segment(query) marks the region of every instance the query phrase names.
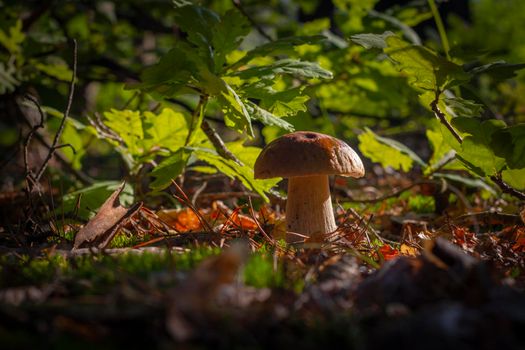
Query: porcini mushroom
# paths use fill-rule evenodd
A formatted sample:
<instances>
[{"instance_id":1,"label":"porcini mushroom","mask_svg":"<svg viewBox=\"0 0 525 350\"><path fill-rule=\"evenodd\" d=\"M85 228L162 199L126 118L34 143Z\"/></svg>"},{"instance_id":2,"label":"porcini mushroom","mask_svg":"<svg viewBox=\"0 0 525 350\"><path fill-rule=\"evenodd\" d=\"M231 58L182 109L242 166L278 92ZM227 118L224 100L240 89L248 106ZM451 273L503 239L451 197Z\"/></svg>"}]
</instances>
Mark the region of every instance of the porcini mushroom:
<instances>
[{"instance_id":1,"label":"porcini mushroom","mask_svg":"<svg viewBox=\"0 0 525 350\"><path fill-rule=\"evenodd\" d=\"M314 132L305 132L301 131L288 134L274 140L263 149L255 163L255 178L260 179L279 177L288 178L288 197L286 207L286 217L287 231L308 236L321 237L336 230L336 225L331 200L329 185L329 175L338 175L358 178L364 176L365 171L361 160L355 151L348 145L342 141L328 135ZM289 235L287 240L290 242L297 241L297 235L293 236Z\"/></svg>"}]
</instances>

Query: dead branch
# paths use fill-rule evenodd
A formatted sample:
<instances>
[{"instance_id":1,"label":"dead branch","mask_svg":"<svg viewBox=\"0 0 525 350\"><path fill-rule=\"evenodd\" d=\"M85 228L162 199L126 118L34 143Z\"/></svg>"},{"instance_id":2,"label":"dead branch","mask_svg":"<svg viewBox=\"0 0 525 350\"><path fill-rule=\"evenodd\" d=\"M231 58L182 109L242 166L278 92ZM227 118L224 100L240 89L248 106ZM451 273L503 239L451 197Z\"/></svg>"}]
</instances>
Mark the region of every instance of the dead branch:
<instances>
[{"instance_id":1,"label":"dead branch","mask_svg":"<svg viewBox=\"0 0 525 350\"><path fill-rule=\"evenodd\" d=\"M74 90L75 86L75 82L77 70L77 44L76 40L73 40L73 70L72 77L69 88L69 93L67 105L62 119L52 144L46 157L40 169L37 173L34 179L37 184L39 182L48 165L50 160L55 152L57 148L59 140L65 127L65 123L69 115L73 100Z\"/></svg>"}]
</instances>

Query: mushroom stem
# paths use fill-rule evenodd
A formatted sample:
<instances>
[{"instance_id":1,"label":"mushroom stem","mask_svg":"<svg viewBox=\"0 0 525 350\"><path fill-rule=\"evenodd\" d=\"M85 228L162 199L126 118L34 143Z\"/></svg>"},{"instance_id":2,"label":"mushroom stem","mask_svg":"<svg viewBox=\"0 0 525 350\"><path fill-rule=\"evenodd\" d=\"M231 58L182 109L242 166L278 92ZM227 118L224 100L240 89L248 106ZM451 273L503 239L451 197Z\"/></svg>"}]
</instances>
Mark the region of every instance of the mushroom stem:
<instances>
[{"instance_id":1,"label":"mushroom stem","mask_svg":"<svg viewBox=\"0 0 525 350\"><path fill-rule=\"evenodd\" d=\"M330 195L328 176L324 175L312 176L290 177L288 180L288 198L286 206L286 219L288 231L306 235L310 237L315 236L321 239L326 234L335 231L337 227L335 222ZM292 234L288 234L287 241L292 242L301 241L300 237Z\"/></svg>"}]
</instances>

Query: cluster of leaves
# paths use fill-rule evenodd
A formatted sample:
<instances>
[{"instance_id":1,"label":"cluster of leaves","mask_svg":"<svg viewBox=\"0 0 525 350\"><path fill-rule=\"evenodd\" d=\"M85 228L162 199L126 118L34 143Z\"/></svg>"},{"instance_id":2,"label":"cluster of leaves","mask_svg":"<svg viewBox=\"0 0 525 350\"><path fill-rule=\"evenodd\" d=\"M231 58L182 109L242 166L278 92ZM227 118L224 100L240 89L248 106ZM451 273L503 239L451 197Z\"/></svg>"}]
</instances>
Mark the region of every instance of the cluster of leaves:
<instances>
[{"instance_id":1,"label":"cluster of leaves","mask_svg":"<svg viewBox=\"0 0 525 350\"><path fill-rule=\"evenodd\" d=\"M494 176L502 179L516 189L525 189L525 164L521 161L525 155L525 150L521 136L525 131L525 125L507 126L503 120L480 118L483 106L473 101L456 96L449 90L453 87L466 84L480 74L485 73L492 74L493 78L502 79L513 76L515 71L525 67L523 64L509 64L497 62L468 70L424 47L407 43L394 34L388 32L381 35L367 34L353 36L353 40L367 48L377 48L382 50L408 78L408 83L420 92L420 101L440 117L442 123L427 131L427 136L435 153L427 164L417 154L405 146L391 139L377 136L370 130L359 136L361 151L373 160L385 165L406 171L410 170L414 164L421 166L425 174L433 174L440 169L458 169L458 162L450 162L456 158L462 166L482 178Z\"/></svg>"},{"instance_id":2,"label":"cluster of leaves","mask_svg":"<svg viewBox=\"0 0 525 350\"><path fill-rule=\"evenodd\" d=\"M93 95L90 102L74 111L82 116L68 119L60 141L73 147L61 149L76 170L86 170L98 155L116 151L120 154L134 186L145 171L151 175L150 190L159 191L187 169L208 173L220 171L265 198L277 180L254 180L251 168L260 148L244 145L260 132L266 142L286 132L297 130L317 130L351 140L359 133L359 146L363 154L375 162L406 172L417 168L421 176L460 181L495 192L488 184L495 178L521 191L525 187L523 135L522 119L520 103L505 79L512 78L523 65L489 61L498 58L520 60L519 43L514 43L507 55L479 56L473 62L465 52L474 45L477 51L495 49L504 52L505 43L494 39L484 48L477 33L485 33L491 7L504 13L508 6L485 0L472 5L473 19L467 35L461 37L463 21L455 17L450 20L449 36L458 45L440 55L437 40L424 42L412 28L433 17L430 7L416 5L396 6L380 13L375 10L377 1L334 1L328 17L322 17L324 5L294 1L288 16L274 11L264 2L245 3L244 8L212 1L201 6L187 2L161 3L146 14L140 24L133 15L140 5L132 3L115 8L96 1L80 13L75 2L46 13L46 7L34 12L44 16L34 22L15 20L25 6L7 6L6 19L0 29L2 93L24 92L35 85L43 98L51 131L57 128L63 102L49 98L52 91L65 96L65 84L72 76L66 62L72 56L64 48L68 38L78 38L80 68L77 82ZM387 136L414 131L420 132L423 127L433 152L430 157ZM137 53L132 42L156 40L156 48ZM220 136L237 140L221 145L214 136L214 127ZM97 193L104 184L96 183L94 187L82 190L83 194ZM466 169L476 180L451 172ZM514 114L516 118L499 118L500 112ZM517 11L511 20L517 23L522 19ZM523 82L518 78L516 92L523 88ZM436 121L436 112L440 112L444 120ZM102 117L91 117L97 111ZM264 16L270 8L272 16Z\"/></svg>"}]
</instances>

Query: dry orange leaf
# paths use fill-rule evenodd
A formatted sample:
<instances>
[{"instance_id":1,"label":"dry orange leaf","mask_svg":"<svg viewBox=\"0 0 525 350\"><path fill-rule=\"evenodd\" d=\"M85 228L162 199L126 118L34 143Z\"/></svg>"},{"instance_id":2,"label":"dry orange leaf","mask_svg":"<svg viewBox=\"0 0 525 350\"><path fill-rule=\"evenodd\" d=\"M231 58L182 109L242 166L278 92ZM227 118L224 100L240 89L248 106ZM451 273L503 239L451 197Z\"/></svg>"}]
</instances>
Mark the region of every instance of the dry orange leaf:
<instances>
[{"instance_id":1,"label":"dry orange leaf","mask_svg":"<svg viewBox=\"0 0 525 350\"><path fill-rule=\"evenodd\" d=\"M385 261L388 261L393 259L399 256L400 252L396 249L392 248L390 245L386 244L383 245L383 246L379 248L379 251L383 257Z\"/></svg>"},{"instance_id":2,"label":"dry orange leaf","mask_svg":"<svg viewBox=\"0 0 525 350\"><path fill-rule=\"evenodd\" d=\"M196 214L192 210L188 208L182 209L176 209L162 210L156 213L160 219L170 226L174 228L178 231L184 232L191 231L197 231L202 229L202 226Z\"/></svg>"}]
</instances>

